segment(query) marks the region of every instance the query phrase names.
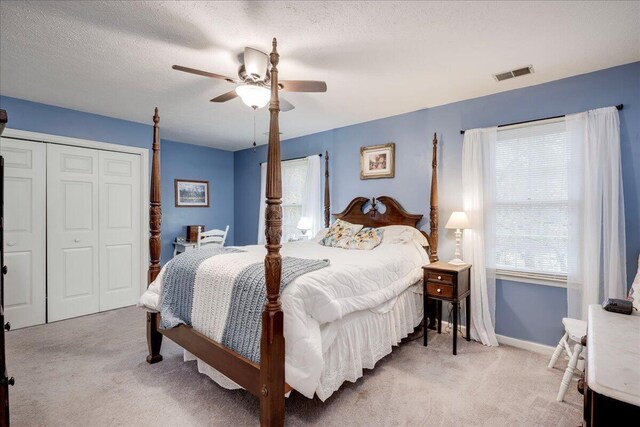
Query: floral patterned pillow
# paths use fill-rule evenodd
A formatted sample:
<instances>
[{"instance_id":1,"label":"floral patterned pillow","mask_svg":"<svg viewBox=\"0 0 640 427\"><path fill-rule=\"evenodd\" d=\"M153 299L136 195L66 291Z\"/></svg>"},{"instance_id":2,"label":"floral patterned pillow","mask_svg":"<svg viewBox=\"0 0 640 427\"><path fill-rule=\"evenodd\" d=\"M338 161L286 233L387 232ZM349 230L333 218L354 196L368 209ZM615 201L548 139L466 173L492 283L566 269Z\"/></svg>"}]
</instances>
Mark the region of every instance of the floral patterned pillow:
<instances>
[{"instance_id":1,"label":"floral patterned pillow","mask_svg":"<svg viewBox=\"0 0 640 427\"><path fill-rule=\"evenodd\" d=\"M640 311L640 257L639 255L638 264L638 270L636 276L634 280L631 288L628 294L628 300L632 301L633 307Z\"/></svg>"},{"instance_id":2,"label":"floral patterned pillow","mask_svg":"<svg viewBox=\"0 0 640 427\"><path fill-rule=\"evenodd\" d=\"M353 236L342 239L338 241L337 246L344 249L371 250L378 246L382 242L383 234L383 230L376 228L366 227Z\"/></svg>"},{"instance_id":3,"label":"floral patterned pillow","mask_svg":"<svg viewBox=\"0 0 640 427\"><path fill-rule=\"evenodd\" d=\"M336 247L339 241L346 238L353 237L356 233L362 229L363 225L354 224L338 219L333 224L328 230L324 238L319 241L319 244L326 246L332 247Z\"/></svg>"}]
</instances>

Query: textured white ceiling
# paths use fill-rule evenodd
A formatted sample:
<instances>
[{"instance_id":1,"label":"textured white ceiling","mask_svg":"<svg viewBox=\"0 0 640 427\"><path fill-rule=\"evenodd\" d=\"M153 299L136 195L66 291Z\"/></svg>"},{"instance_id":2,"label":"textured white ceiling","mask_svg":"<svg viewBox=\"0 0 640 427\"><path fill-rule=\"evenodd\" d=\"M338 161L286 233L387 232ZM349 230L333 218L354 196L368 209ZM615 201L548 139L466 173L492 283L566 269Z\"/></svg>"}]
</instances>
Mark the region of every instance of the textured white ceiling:
<instances>
[{"instance_id":1,"label":"textured white ceiling","mask_svg":"<svg viewBox=\"0 0 640 427\"><path fill-rule=\"evenodd\" d=\"M253 140L252 113L239 99L223 104L212 104L208 100L233 88L231 84L171 70L174 63L236 77L237 55L246 45L269 51L271 38L277 36L281 55L280 78L326 80L329 92L322 94L290 93L285 96L297 109L280 115L283 139L535 84L640 60L640 2L239 2L1 1L0 6L0 94L149 124L154 105L160 108L162 134L164 138L233 150L249 147ZM492 74L533 63L535 74L499 83L493 81ZM268 114L265 109L258 111L258 144L267 142Z\"/></svg>"}]
</instances>

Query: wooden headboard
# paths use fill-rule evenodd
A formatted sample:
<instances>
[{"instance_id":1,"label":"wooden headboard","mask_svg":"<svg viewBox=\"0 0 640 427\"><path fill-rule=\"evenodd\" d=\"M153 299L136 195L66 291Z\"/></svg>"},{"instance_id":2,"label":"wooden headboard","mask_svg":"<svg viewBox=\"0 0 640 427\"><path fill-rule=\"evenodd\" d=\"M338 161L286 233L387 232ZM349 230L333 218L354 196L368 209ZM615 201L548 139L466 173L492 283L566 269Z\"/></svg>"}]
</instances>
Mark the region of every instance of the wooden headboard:
<instances>
[{"instance_id":1,"label":"wooden headboard","mask_svg":"<svg viewBox=\"0 0 640 427\"><path fill-rule=\"evenodd\" d=\"M332 214L335 218L356 224L361 224L366 227L379 227L391 225L405 225L417 228L419 221L423 218L423 214L411 214L404 209L397 200L388 196L381 196L372 198L360 197L355 197L341 213ZM438 243L438 191L437 168L437 137L434 132L432 154L432 167L429 216L430 233L420 230L426 237L429 243L430 262L438 261L437 247ZM383 213L378 208L379 203L383 204L386 208ZM365 211L366 204L371 202L369 209Z\"/></svg>"},{"instance_id":2,"label":"wooden headboard","mask_svg":"<svg viewBox=\"0 0 640 427\"><path fill-rule=\"evenodd\" d=\"M358 197L352 200L344 211L340 213L334 214L334 217L354 224L361 224L366 227L381 227L391 225L405 225L417 228L417 224L422 218L423 214L412 214L403 209L399 202L393 198L388 196L381 196L370 200L365 197ZM379 207L380 202L387 208L384 212L380 212ZM365 212L365 205L371 201L369 209Z\"/></svg>"}]
</instances>

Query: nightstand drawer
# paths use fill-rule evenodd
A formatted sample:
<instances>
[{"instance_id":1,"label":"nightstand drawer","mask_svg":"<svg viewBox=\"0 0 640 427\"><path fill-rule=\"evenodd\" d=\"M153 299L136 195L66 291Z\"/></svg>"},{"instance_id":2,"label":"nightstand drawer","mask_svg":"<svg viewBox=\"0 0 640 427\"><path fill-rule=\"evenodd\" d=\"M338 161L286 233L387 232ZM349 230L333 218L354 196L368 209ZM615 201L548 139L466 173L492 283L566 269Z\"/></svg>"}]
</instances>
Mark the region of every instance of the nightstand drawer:
<instances>
[{"instance_id":1,"label":"nightstand drawer","mask_svg":"<svg viewBox=\"0 0 640 427\"><path fill-rule=\"evenodd\" d=\"M455 296L454 287L450 285L428 281L426 287L426 291L429 296L437 297L452 298Z\"/></svg>"},{"instance_id":2,"label":"nightstand drawer","mask_svg":"<svg viewBox=\"0 0 640 427\"><path fill-rule=\"evenodd\" d=\"M442 283L449 284L453 284L454 282L454 276L451 274L443 273L435 271L428 271L427 274L427 280Z\"/></svg>"}]
</instances>

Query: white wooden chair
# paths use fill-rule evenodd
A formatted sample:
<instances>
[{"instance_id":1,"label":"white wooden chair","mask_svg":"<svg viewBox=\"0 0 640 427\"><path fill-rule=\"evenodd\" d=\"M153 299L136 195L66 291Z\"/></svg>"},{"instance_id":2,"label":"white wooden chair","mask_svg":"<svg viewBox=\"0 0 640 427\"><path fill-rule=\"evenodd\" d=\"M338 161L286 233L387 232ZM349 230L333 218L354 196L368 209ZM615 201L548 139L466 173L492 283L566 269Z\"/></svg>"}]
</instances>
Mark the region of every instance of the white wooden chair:
<instances>
[{"instance_id":1,"label":"white wooden chair","mask_svg":"<svg viewBox=\"0 0 640 427\"><path fill-rule=\"evenodd\" d=\"M565 328L565 333L559 342L547 367L552 369L564 350L569 358L568 366L565 371L556 400L562 402L575 371L578 363L578 359L583 359L583 347L581 343L581 338L587 333L587 322L580 320L569 318L563 318L562 322Z\"/></svg>"},{"instance_id":2,"label":"white wooden chair","mask_svg":"<svg viewBox=\"0 0 640 427\"><path fill-rule=\"evenodd\" d=\"M224 230L214 229L207 231L199 231L197 239L197 248L199 249L205 246L214 245L222 247L225 243L229 228L228 224Z\"/></svg>"}]
</instances>

